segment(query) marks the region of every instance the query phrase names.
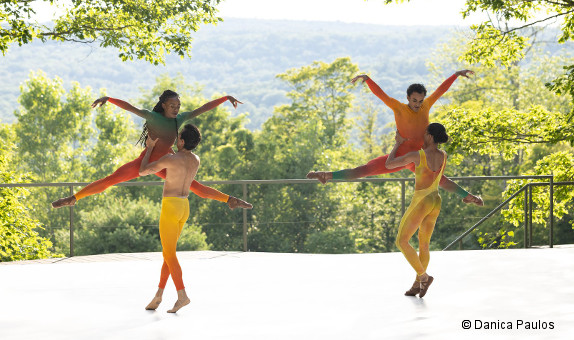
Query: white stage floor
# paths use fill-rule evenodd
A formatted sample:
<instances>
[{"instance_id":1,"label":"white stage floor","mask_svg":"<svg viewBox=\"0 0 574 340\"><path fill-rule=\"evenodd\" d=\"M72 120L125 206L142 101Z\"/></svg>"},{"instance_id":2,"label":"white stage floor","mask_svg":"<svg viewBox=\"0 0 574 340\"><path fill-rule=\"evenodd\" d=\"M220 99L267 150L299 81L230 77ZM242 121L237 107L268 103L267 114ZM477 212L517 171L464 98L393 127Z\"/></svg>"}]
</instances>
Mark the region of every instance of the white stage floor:
<instances>
[{"instance_id":1,"label":"white stage floor","mask_svg":"<svg viewBox=\"0 0 574 340\"><path fill-rule=\"evenodd\" d=\"M170 278L162 303L156 312L143 309L155 294L162 260L161 253L116 254L2 264L0 268L0 339L251 339L359 339L452 339L456 338L537 339L572 339L574 332L574 246L549 249L432 252L428 273L436 278L424 299L402 295L412 282L414 273L401 253L332 255L220 252L179 252L184 281L192 303L175 314L166 313L176 300L175 288ZM470 320L470 330L463 329L463 320Z\"/></svg>"}]
</instances>

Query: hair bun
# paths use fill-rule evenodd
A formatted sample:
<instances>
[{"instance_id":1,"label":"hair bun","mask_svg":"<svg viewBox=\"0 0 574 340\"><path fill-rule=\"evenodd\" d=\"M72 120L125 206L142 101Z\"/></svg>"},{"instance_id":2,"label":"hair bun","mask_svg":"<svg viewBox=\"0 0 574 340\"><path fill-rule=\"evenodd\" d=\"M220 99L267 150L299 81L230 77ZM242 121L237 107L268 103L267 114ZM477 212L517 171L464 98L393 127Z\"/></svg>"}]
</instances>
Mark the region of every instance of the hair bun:
<instances>
[{"instance_id":1,"label":"hair bun","mask_svg":"<svg viewBox=\"0 0 574 340\"><path fill-rule=\"evenodd\" d=\"M427 132L432 136L435 143L440 144L445 143L448 141L449 137L444 126L442 124L438 123L431 123L427 128Z\"/></svg>"}]
</instances>

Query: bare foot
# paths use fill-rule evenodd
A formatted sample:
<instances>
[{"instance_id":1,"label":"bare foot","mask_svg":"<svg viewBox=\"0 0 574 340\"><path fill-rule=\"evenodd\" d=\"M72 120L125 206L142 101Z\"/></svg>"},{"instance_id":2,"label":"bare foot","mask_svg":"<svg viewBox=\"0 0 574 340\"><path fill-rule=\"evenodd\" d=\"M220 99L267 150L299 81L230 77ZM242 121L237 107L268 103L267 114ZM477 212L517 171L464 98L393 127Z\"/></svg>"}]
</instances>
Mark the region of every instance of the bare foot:
<instances>
[{"instance_id":1,"label":"bare foot","mask_svg":"<svg viewBox=\"0 0 574 340\"><path fill-rule=\"evenodd\" d=\"M469 204L474 204L478 206L484 206L484 203L481 197L473 195L469 193L463 200L464 203Z\"/></svg>"},{"instance_id":2,"label":"bare foot","mask_svg":"<svg viewBox=\"0 0 574 340\"><path fill-rule=\"evenodd\" d=\"M190 299L187 297L186 297L182 299L178 299L174 305L174 307L170 310L166 311L169 313L176 313L178 310L187 305L190 303Z\"/></svg>"},{"instance_id":3,"label":"bare foot","mask_svg":"<svg viewBox=\"0 0 574 340\"><path fill-rule=\"evenodd\" d=\"M229 196L227 203L230 209L240 208L247 209L251 209L253 208L252 204L249 203L238 198L231 196Z\"/></svg>"},{"instance_id":4,"label":"bare foot","mask_svg":"<svg viewBox=\"0 0 574 340\"><path fill-rule=\"evenodd\" d=\"M310 171L306 176L307 179L316 179L323 184L325 184L329 181L328 180L332 179L332 174L330 177L329 175L330 173L329 172L319 171Z\"/></svg>"},{"instance_id":5,"label":"bare foot","mask_svg":"<svg viewBox=\"0 0 574 340\"><path fill-rule=\"evenodd\" d=\"M155 296L152 300L146 307L145 309L148 310L156 310L162 301L162 297Z\"/></svg>"},{"instance_id":6,"label":"bare foot","mask_svg":"<svg viewBox=\"0 0 574 340\"><path fill-rule=\"evenodd\" d=\"M52 207L54 208L58 208L66 206L74 206L77 200L76 200L75 196L72 195L72 196L65 197L52 202Z\"/></svg>"}]
</instances>

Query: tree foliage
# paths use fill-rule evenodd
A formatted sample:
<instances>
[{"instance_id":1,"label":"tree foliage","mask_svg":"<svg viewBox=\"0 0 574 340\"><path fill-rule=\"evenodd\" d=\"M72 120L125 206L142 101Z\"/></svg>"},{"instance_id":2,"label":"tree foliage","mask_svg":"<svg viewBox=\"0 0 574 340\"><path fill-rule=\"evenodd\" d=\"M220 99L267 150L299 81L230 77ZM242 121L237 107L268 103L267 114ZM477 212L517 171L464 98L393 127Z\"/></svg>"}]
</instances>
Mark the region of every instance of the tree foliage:
<instances>
[{"instance_id":1,"label":"tree foliage","mask_svg":"<svg viewBox=\"0 0 574 340\"><path fill-rule=\"evenodd\" d=\"M44 24L34 21L35 10L32 6L35 1L3 1L0 5L0 51L5 54L11 43L17 43L21 46L37 39L44 42L48 40L66 41L85 44L96 43L101 47L112 47L119 50L119 57L124 60L142 59L154 64L164 63L166 53L175 53L182 57L190 57L192 34L198 30L202 24L214 24L222 20L216 16L216 7L221 0L162 0L156 1L134 0L75 0L69 1L43 0L53 6L63 8L65 12L54 20L53 24Z\"/></svg>"},{"instance_id":2,"label":"tree foliage","mask_svg":"<svg viewBox=\"0 0 574 340\"><path fill-rule=\"evenodd\" d=\"M62 256L51 251L52 243L38 234L38 230L43 229L42 225L36 218L32 217L33 213L26 203L30 193L24 188L2 188L0 190L0 262L6 261L29 260ZM14 158L13 150L15 146L11 141L14 135L9 126L0 126L0 183L25 183L29 181L29 175L11 170Z\"/></svg>"},{"instance_id":3,"label":"tree foliage","mask_svg":"<svg viewBox=\"0 0 574 340\"><path fill-rule=\"evenodd\" d=\"M514 0L510 1L504 0L467 0L462 14L464 19L476 12L487 13L489 19L479 24L470 26L475 35L468 43L467 47L460 58L470 64L481 64L491 67L498 65L505 67L510 67L525 57L527 48L531 45L528 35L540 28L540 24L560 22L561 35L556 39L560 44L573 40L574 36L574 2L570 0ZM557 75L555 80L546 85L557 93L568 93L572 94L574 82L574 65L566 65L564 69L564 75ZM394 2L400 3L405 0L384 0L385 5Z\"/></svg>"},{"instance_id":4,"label":"tree foliage","mask_svg":"<svg viewBox=\"0 0 574 340\"><path fill-rule=\"evenodd\" d=\"M573 174L569 159L574 152L570 145L574 139L574 131L568 121L573 107L570 92L548 91L544 84L562 70L559 66L572 61L568 55L560 54L550 56L535 47L527 49L527 54L506 67L499 63L489 67L481 64L469 65L457 58L465 39L451 40L441 48L429 66L434 73L443 74L446 67L471 68L476 72L472 79L449 91L445 96L451 102L437 109L435 118L443 123L453 138L448 146L451 162L459 164L458 169L466 169L467 175L555 175L555 181L569 181ZM515 228L524 225L524 202L518 196L503 213L498 223L481 227L480 231L474 234L481 247L505 247L522 244L521 229L515 232ZM545 227L548 208L548 189L537 187L532 190L535 208L533 223ZM512 181L505 186L485 185L478 189L500 203L500 198L510 197L528 181ZM568 217L572 208L567 202L571 200L569 187L555 187L555 210L557 218Z\"/></svg>"}]
</instances>

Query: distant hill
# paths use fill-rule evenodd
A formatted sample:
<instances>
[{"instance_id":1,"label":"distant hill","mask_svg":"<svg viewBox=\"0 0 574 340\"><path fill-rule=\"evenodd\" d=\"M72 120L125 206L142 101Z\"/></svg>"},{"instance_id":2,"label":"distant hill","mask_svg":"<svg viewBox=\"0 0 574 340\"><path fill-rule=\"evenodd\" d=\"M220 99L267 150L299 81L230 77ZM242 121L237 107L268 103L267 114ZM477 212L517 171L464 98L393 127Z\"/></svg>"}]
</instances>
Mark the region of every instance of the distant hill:
<instances>
[{"instance_id":1,"label":"distant hill","mask_svg":"<svg viewBox=\"0 0 574 340\"><path fill-rule=\"evenodd\" d=\"M275 76L291 68L304 66L316 61L330 62L339 57L350 56L353 62L358 64L362 72L368 73L392 96L403 99L406 87L412 82L425 82L428 74L425 63L438 43L447 39L451 31L450 27L406 27L319 22L277 21L230 19L216 26L204 26L195 37L192 59L183 60L175 56L169 56L165 66L155 66L142 62L121 62L115 50L69 43L35 43L19 47L13 45L5 57L1 57L0 74L3 81L0 85L0 121L10 123L15 120L13 112L18 106L19 85L28 79L30 70L42 70L52 78L59 75L68 88L71 81L78 81L82 87L91 87L96 95L100 88L106 88L109 95L129 100L140 97L140 89L149 90L155 83L155 77L166 73L172 76L182 73L188 83L198 82L204 86L204 95L210 98L214 92L233 95L245 103L235 113L249 112L249 129L258 129L272 113L273 106L286 102L285 93L287 89ZM382 125L391 118L390 113L381 107Z\"/></svg>"}]
</instances>

